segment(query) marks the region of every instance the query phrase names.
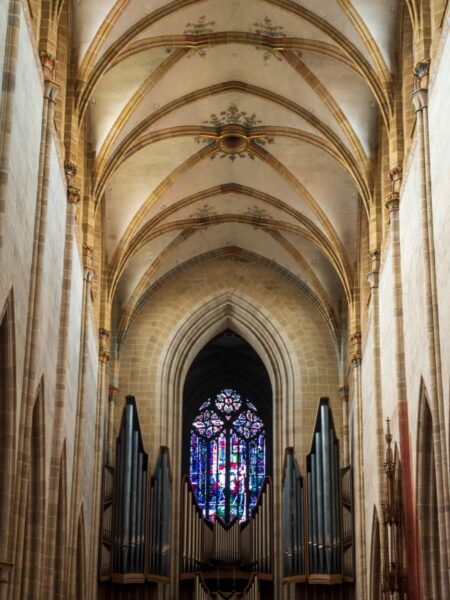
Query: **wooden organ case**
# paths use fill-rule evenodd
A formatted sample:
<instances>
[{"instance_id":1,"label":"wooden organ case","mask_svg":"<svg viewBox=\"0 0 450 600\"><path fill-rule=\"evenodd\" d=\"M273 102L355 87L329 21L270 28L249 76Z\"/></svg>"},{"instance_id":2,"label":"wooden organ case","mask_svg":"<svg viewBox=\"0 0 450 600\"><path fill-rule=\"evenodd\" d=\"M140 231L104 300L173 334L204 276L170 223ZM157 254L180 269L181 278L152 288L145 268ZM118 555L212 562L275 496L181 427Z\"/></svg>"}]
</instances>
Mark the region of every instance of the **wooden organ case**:
<instances>
[{"instance_id":1,"label":"wooden organ case","mask_svg":"<svg viewBox=\"0 0 450 600\"><path fill-rule=\"evenodd\" d=\"M127 396L119 433L116 443L116 456L115 465L105 465L104 473L99 568L99 599L124 600L130 598L141 600L149 600L156 597L156 583L168 583L170 563L171 507L171 475L169 451L166 447L161 447L153 475L149 476L148 457L144 450L136 404L134 396Z\"/></svg>"},{"instance_id":2,"label":"wooden organ case","mask_svg":"<svg viewBox=\"0 0 450 600\"><path fill-rule=\"evenodd\" d=\"M303 477L294 458L294 449L288 448L285 453L283 480L282 530L283 542L283 569L284 583L296 585L296 598L310 600L353 600L354 594L353 493L352 472L349 466L340 469L339 448L328 398L321 398L319 405L310 452L306 458L306 477Z\"/></svg>"}]
</instances>

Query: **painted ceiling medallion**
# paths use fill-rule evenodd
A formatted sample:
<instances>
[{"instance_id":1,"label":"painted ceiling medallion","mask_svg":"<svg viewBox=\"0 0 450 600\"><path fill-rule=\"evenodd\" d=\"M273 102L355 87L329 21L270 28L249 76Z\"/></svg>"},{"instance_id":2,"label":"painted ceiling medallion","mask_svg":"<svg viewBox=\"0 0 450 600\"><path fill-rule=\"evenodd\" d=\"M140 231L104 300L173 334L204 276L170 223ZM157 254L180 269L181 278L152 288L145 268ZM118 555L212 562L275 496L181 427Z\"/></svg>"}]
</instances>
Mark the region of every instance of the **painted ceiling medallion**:
<instances>
[{"instance_id":1,"label":"painted ceiling medallion","mask_svg":"<svg viewBox=\"0 0 450 600\"><path fill-rule=\"evenodd\" d=\"M261 136L255 135L254 128L261 125L262 121L256 117L255 113L250 114L245 111L241 111L233 102L227 109L217 114L213 112L207 121L202 124L212 127L216 130L218 135L216 141L218 151L211 154L210 159L221 158L228 158L233 162L237 157L255 159L255 157L251 150L251 141L262 146L273 143L273 138L266 136ZM211 137L203 136L199 136L194 139L198 143L211 143Z\"/></svg>"},{"instance_id":2,"label":"painted ceiling medallion","mask_svg":"<svg viewBox=\"0 0 450 600\"><path fill-rule=\"evenodd\" d=\"M239 126L225 126L223 129L223 134L219 137L218 144L220 150L226 154L240 154L248 150L249 140L243 129Z\"/></svg>"}]
</instances>

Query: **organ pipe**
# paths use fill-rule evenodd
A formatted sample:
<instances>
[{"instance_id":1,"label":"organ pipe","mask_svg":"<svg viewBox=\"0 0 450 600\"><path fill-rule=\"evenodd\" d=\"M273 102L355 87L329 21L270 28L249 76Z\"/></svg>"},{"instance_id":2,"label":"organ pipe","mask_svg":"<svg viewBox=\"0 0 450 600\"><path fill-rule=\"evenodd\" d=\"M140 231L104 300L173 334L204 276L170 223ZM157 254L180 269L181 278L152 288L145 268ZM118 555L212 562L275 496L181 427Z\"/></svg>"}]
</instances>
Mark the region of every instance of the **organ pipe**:
<instances>
[{"instance_id":1,"label":"organ pipe","mask_svg":"<svg viewBox=\"0 0 450 600\"><path fill-rule=\"evenodd\" d=\"M282 529L283 541L283 567L284 577L299 577L300 579L305 576L305 556L304 547L305 543L304 530L304 506L305 502L304 497L304 481L299 471L298 466L294 458L294 452L293 448L288 448L285 453L283 472Z\"/></svg>"},{"instance_id":2,"label":"organ pipe","mask_svg":"<svg viewBox=\"0 0 450 600\"><path fill-rule=\"evenodd\" d=\"M172 496L171 484L172 480L169 455L169 451L167 447L161 447L155 470L150 482L151 492L150 525L151 523L150 547L148 550L148 578L152 580L152 576L163 577L168 577L170 568L170 546L171 524Z\"/></svg>"},{"instance_id":3,"label":"organ pipe","mask_svg":"<svg viewBox=\"0 0 450 600\"><path fill-rule=\"evenodd\" d=\"M286 450L283 471L282 524L282 537L283 571L285 583L310 583L326 585L339 584L354 581L354 553L352 481L352 472L350 466L340 469L339 444L335 431L332 415L327 398L321 398L319 404L310 453L306 456L306 479L302 477L294 458L294 451L291 447Z\"/></svg>"},{"instance_id":4,"label":"organ pipe","mask_svg":"<svg viewBox=\"0 0 450 600\"><path fill-rule=\"evenodd\" d=\"M327 398L321 398L318 411L311 450L307 457L308 511L311 515L308 520L309 524L308 539L308 550L309 580L326 583L330 583L342 581L342 563L340 490L339 447L332 417Z\"/></svg>"},{"instance_id":5,"label":"organ pipe","mask_svg":"<svg viewBox=\"0 0 450 600\"><path fill-rule=\"evenodd\" d=\"M104 473L100 557L100 580L123 584L134 584L149 581L164 581L169 577L172 497L171 486L170 456L167 447L161 447L152 478L148 478L148 457L144 450L135 397L127 396L116 444L116 458L114 468L105 465Z\"/></svg>"},{"instance_id":6,"label":"organ pipe","mask_svg":"<svg viewBox=\"0 0 450 600\"><path fill-rule=\"evenodd\" d=\"M113 540L112 549L112 580L123 583L128 582L139 582L145 580L145 568L141 546L145 543L145 519L142 515L146 505L146 476L148 461L147 455L144 451L136 404L134 396L127 396L119 433L116 444L116 459L114 472L115 478L112 505Z\"/></svg>"}]
</instances>

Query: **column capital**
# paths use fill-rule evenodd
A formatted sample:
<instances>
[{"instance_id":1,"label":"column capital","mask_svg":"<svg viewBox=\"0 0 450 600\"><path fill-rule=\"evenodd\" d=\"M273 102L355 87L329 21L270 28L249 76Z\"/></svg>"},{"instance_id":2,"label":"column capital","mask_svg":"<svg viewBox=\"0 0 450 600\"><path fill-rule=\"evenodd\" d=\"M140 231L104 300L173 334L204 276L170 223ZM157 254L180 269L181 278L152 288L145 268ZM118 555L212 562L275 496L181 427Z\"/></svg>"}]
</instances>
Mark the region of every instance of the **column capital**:
<instances>
[{"instance_id":1,"label":"column capital","mask_svg":"<svg viewBox=\"0 0 450 600\"><path fill-rule=\"evenodd\" d=\"M67 187L67 197L68 203L77 205L80 201L81 197L81 192L80 188L74 185L70 184Z\"/></svg>"},{"instance_id":2,"label":"column capital","mask_svg":"<svg viewBox=\"0 0 450 600\"><path fill-rule=\"evenodd\" d=\"M391 192L387 197L385 204L386 208L388 209L390 213L394 212L398 212L400 203L400 194L397 192Z\"/></svg>"},{"instance_id":3,"label":"column capital","mask_svg":"<svg viewBox=\"0 0 450 600\"><path fill-rule=\"evenodd\" d=\"M94 251L94 247L85 243L83 243L83 263L85 267L91 268L93 263Z\"/></svg>"},{"instance_id":4,"label":"column capital","mask_svg":"<svg viewBox=\"0 0 450 600\"><path fill-rule=\"evenodd\" d=\"M110 353L108 350L102 349L99 352L99 361L104 364L108 363L110 359Z\"/></svg>"},{"instance_id":5,"label":"column capital","mask_svg":"<svg viewBox=\"0 0 450 600\"><path fill-rule=\"evenodd\" d=\"M348 401L349 395L349 387L348 385L344 385L339 387L339 393L341 400L346 401Z\"/></svg>"},{"instance_id":6,"label":"column capital","mask_svg":"<svg viewBox=\"0 0 450 600\"><path fill-rule=\"evenodd\" d=\"M78 167L76 163L72 161L68 160L64 160L64 172L65 172L68 183L74 180L78 171Z\"/></svg>"},{"instance_id":7,"label":"column capital","mask_svg":"<svg viewBox=\"0 0 450 600\"><path fill-rule=\"evenodd\" d=\"M395 165L390 169L389 174L389 178L391 182L392 188L392 192L400 192L401 184L402 183L403 169L401 165Z\"/></svg>"},{"instance_id":8,"label":"column capital","mask_svg":"<svg viewBox=\"0 0 450 600\"><path fill-rule=\"evenodd\" d=\"M430 67L430 59L425 59L418 62L415 66L413 70L414 82L414 90L416 91L420 89L423 90L428 90Z\"/></svg>"},{"instance_id":9,"label":"column capital","mask_svg":"<svg viewBox=\"0 0 450 600\"><path fill-rule=\"evenodd\" d=\"M362 356L359 354L353 354L351 360L351 364L353 368L360 367L362 363Z\"/></svg>"},{"instance_id":10,"label":"column capital","mask_svg":"<svg viewBox=\"0 0 450 600\"><path fill-rule=\"evenodd\" d=\"M110 336L110 331L100 327L99 332L99 344L100 350L109 350Z\"/></svg>"},{"instance_id":11,"label":"column capital","mask_svg":"<svg viewBox=\"0 0 450 600\"><path fill-rule=\"evenodd\" d=\"M39 52L40 61L45 75L51 75L55 69L56 63L56 57L51 53L47 51L43 50Z\"/></svg>"},{"instance_id":12,"label":"column capital","mask_svg":"<svg viewBox=\"0 0 450 600\"><path fill-rule=\"evenodd\" d=\"M109 396L109 401L114 402L118 396L119 392L119 387L118 387L114 385L110 385L109 387L109 391L108 398Z\"/></svg>"}]
</instances>

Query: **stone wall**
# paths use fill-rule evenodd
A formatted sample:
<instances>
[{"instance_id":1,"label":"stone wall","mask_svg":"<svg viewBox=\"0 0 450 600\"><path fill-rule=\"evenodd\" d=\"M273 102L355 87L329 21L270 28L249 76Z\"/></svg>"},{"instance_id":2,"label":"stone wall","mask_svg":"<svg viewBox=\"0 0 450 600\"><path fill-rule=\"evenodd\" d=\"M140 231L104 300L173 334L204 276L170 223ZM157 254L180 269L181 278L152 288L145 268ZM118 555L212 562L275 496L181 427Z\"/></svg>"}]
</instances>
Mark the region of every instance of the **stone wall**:
<instances>
[{"instance_id":1,"label":"stone wall","mask_svg":"<svg viewBox=\"0 0 450 600\"><path fill-rule=\"evenodd\" d=\"M13 311L14 342L10 349L15 357L15 395L8 400L15 415L15 428L11 433L15 454L15 463L7 465L8 472L17 474L13 478L14 500L9 508L10 544L2 539L0 561L16 563L12 579L23 566L17 564L15 554L23 541L19 523L24 500L17 492L24 467L22 457L31 452L22 433L27 426L28 400L24 383L28 357L35 352L35 368L29 373L30 389L36 391L43 382L45 411L44 435L45 514L40 516L39 529L53 535L50 498L59 484L52 479L51 466L53 461L58 463L64 442L66 447L67 495L65 501L69 509L67 523L62 524L68 536L63 551L67 554L71 527L83 503L85 518L86 557L90 562L89 548L93 507L94 469L94 453L97 398L98 338L89 306L87 312L87 370L84 390L79 391L83 276L83 260L79 252L79 244L74 242L70 250L72 257L71 273L65 272L67 199L66 179L59 145L52 123L49 147L45 150L41 145L45 87L41 67L28 17L21 4L16 77L16 86L13 92L12 120L5 208L2 223L2 245L0 255L0 316L9 298ZM81 396L85 400L86 411L81 426L83 445L78 471L82 477L79 500L71 506L71 500L76 438L76 427ZM35 245L35 223L38 206L45 194L47 205L47 218L40 237L41 244ZM4 36L7 19L8 2L2 2L0 8L0 72L4 72ZM70 305L67 329L61 329L61 315L65 276L70 279ZM39 186L39 165L45 151L49 153L48 176L41 179L44 191ZM38 284L41 291L36 297L34 323L28 322L33 305L30 299ZM58 358L62 344L66 344L66 364L58 371ZM57 433L56 410L62 411L63 431ZM42 257L42 269L36 272L35 261L38 252ZM64 390L61 395L61 372L65 373ZM15 580L16 590L21 585Z\"/></svg>"}]
</instances>

